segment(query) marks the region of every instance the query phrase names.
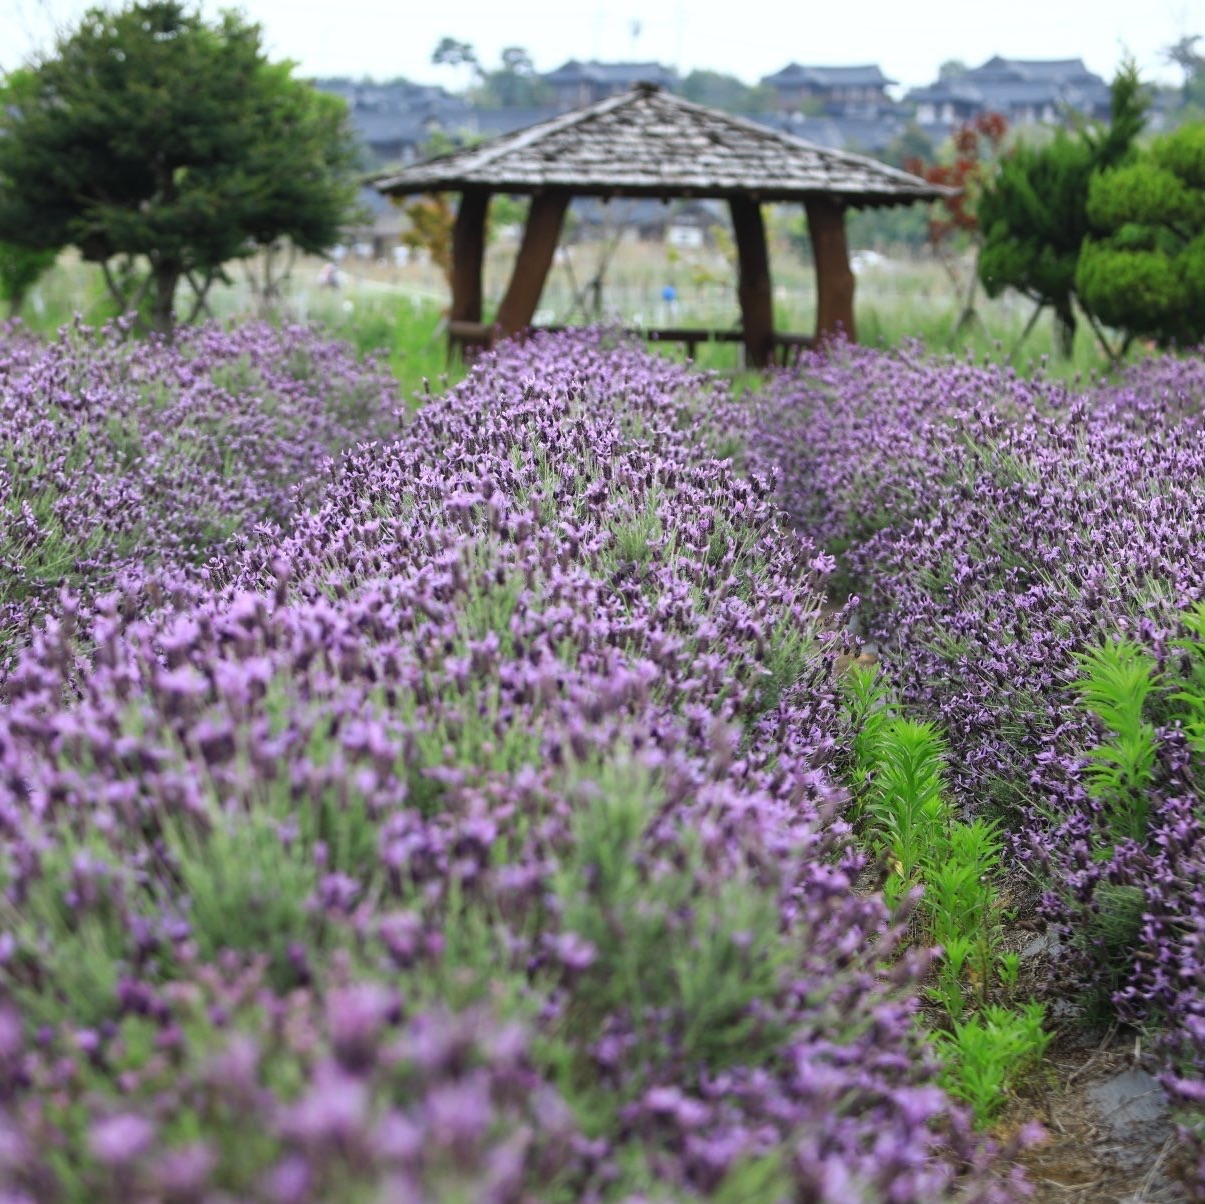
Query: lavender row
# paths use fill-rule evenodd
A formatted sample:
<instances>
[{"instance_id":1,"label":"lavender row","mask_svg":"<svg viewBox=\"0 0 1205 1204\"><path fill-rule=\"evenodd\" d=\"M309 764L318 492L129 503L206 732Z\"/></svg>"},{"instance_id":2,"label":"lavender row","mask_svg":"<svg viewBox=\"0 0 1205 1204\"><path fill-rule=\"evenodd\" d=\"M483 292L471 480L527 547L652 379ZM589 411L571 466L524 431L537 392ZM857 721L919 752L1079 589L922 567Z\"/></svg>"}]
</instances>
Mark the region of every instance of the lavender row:
<instances>
[{"instance_id":1,"label":"lavender row","mask_svg":"<svg viewBox=\"0 0 1205 1204\"><path fill-rule=\"evenodd\" d=\"M1205 1099L1205 962L1201 950L1202 902L1201 773L1174 730L1165 732L1142 834L1121 840L1085 781L1089 752L1106 737L1080 698L1081 654L1122 635L1153 651L1164 671L1172 669L1182 613L1205 594L1205 362L1200 355L1141 362L1117 382L1070 386L993 367L927 357L918 348L891 355L847 349L776 381L759 403L751 460L781 468L779 498L803 530L840 555L852 585L863 593L861 623L886 654L906 700L942 725L951 740L953 779L965 809L1010 816L1040 878L1050 885L1046 908L1085 955L1087 978L1110 992L1123 1020L1165 1028L1183 1098ZM1130 927L1122 958L1102 934Z\"/></svg>"},{"instance_id":2,"label":"lavender row","mask_svg":"<svg viewBox=\"0 0 1205 1204\"><path fill-rule=\"evenodd\" d=\"M506 1201L676 1198L1006 1200L1021 1192L935 1083L938 1069L916 1022L922 957L903 955L881 899L853 890L864 863L848 840L837 766L848 752L820 583L831 562L787 527L763 477L742 478L715 456L743 429L746 414L716 384L593 334L504 349L450 396L429 403L395 440L349 453L312 510L191 572L132 574L93 601L64 598L9 677L0 728L0 832L7 936L0 940L0 1177L14 1199L311 1201L362 1198Z\"/></svg>"},{"instance_id":3,"label":"lavender row","mask_svg":"<svg viewBox=\"0 0 1205 1204\"><path fill-rule=\"evenodd\" d=\"M355 441L392 433L399 402L394 384L381 372L356 362L346 349L303 328L254 324L227 331L213 327L185 332L176 344L125 341L118 329L67 328L47 347L10 329L0 354L0 636L6 646L19 646L65 582L88 597L110 590L125 575L143 576L151 566L179 567L202 562L232 536L249 537L257 523L280 524L320 494L330 457Z\"/></svg>"}]
</instances>

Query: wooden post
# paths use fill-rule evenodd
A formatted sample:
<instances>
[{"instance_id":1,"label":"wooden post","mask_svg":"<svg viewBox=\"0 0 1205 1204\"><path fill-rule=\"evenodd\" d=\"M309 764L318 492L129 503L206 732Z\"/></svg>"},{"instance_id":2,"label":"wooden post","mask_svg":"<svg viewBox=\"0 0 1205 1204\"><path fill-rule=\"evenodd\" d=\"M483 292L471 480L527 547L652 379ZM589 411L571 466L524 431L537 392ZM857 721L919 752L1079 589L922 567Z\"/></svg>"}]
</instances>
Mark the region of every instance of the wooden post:
<instances>
[{"instance_id":1,"label":"wooden post","mask_svg":"<svg viewBox=\"0 0 1205 1204\"><path fill-rule=\"evenodd\" d=\"M844 218L844 205L830 197L821 196L806 199L805 205L809 232L813 251L817 284L816 343L841 334L851 342L856 341L853 304L855 280L849 264Z\"/></svg>"},{"instance_id":2,"label":"wooden post","mask_svg":"<svg viewBox=\"0 0 1205 1204\"><path fill-rule=\"evenodd\" d=\"M452 241L452 300L449 318L455 321L480 322L482 317L482 273L485 244L485 225L490 196L489 190L480 188L468 188L462 193L454 225Z\"/></svg>"},{"instance_id":3,"label":"wooden post","mask_svg":"<svg viewBox=\"0 0 1205 1204\"><path fill-rule=\"evenodd\" d=\"M730 208L739 261L738 299L741 311L747 366L761 369L772 363L774 342L772 289L764 225L759 204L748 197L730 198Z\"/></svg>"},{"instance_id":4,"label":"wooden post","mask_svg":"<svg viewBox=\"0 0 1205 1204\"><path fill-rule=\"evenodd\" d=\"M520 248L511 279L497 314L497 324L505 335L518 333L530 326L551 265L570 196L568 192L546 192L533 196Z\"/></svg>"}]
</instances>

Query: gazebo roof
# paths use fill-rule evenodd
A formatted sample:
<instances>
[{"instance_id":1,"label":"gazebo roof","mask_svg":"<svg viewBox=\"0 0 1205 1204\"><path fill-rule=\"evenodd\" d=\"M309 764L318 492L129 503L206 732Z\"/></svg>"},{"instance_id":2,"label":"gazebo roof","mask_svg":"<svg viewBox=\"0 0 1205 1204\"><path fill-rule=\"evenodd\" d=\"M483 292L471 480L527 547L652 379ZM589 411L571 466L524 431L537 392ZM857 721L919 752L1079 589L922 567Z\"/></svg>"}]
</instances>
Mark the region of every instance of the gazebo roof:
<instances>
[{"instance_id":1,"label":"gazebo roof","mask_svg":"<svg viewBox=\"0 0 1205 1204\"><path fill-rule=\"evenodd\" d=\"M827 196L855 206L895 205L940 198L952 191L863 156L830 150L730 114L684 100L647 83L634 89L474 146L411 167L376 182L377 189L390 194L477 189L517 194L564 190L580 196L739 197L768 202Z\"/></svg>"}]
</instances>

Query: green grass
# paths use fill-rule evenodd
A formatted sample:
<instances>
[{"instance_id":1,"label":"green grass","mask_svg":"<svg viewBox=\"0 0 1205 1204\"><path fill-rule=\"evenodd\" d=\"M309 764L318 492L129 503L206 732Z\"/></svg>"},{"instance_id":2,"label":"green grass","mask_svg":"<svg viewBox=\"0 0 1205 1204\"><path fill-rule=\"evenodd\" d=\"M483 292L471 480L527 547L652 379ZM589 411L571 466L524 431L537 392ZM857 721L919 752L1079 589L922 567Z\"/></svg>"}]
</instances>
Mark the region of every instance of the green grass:
<instances>
[{"instance_id":1,"label":"green grass","mask_svg":"<svg viewBox=\"0 0 1205 1204\"><path fill-rule=\"evenodd\" d=\"M1022 341L1031 308L1015 295L977 299L977 320L955 332L960 300L939 264L902 258L858 275L855 307L858 338L863 345L892 347L919 337L931 351L971 355L977 360L1013 364L1022 375L1041 369L1059 377L1094 376L1111 366L1085 322L1081 322L1070 359L1055 354L1053 320L1046 314ZM362 279L348 272L341 290L323 290L314 283L315 261L302 261L286 297L287 315L319 322L364 354L383 354L411 405L420 404L428 386L438 392L462 378L466 368L459 359L449 360L442 315L446 304L443 282L375 266ZM734 288L718 283L694 289L683 276L680 301L671 319L648 300L658 294L666 270L663 247L625 247L608 276L608 307L623 321L660 324L719 329L740 324ZM23 316L30 328L48 334L80 313L88 323L100 323L116 315L98 269L68 251L34 289ZM777 246L772 253L775 288L775 323L778 330L811 333L815 318L815 287L811 267L789 250ZM695 353L696 366L735 379L738 390L757 376L742 369L742 349L735 343L700 343ZM234 267L231 284L214 286L211 302L221 320L237 320L255 309ZM571 292L560 268L552 271L540 305L554 321L582 320L570 301ZM487 302L493 303L508 274L509 262L502 251L494 252L498 261L487 274ZM682 363L686 348L673 343L650 344L656 353Z\"/></svg>"},{"instance_id":2,"label":"green grass","mask_svg":"<svg viewBox=\"0 0 1205 1204\"><path fill-rule=\"evenodd\" d=\"M412 407L420 404L428 381L432 391L440 391L463 377L466 368L460 360L449 361L441 302L372 282L349 281L344 288L334 291L320 289L310 283L311 272L298 272L297 280L278 316L282 319L314 321L327 329L332 335L351 344L360 355L383 355ZM106 290L100 270L68 250L32 290L20 318L33 331L48 337L79 314L88 325L99 325L118 316L117 308ZM220 321L240 321L255 313L246 289L239 286L237 267L231 267L232 284L214 286L211 297L212 310ZM182 292L177 309L186 309L189 301Z\"/></svg>"},{"instance_id":3,"label":"green grass","mask_svg":"<svg viewBox=\"0 0 1205 1204\"><path fill-rule=\"evenodd\" d=\"M324 297L309 307L309 318L317 321L333 335L350 343L361 356L372 354L383 356L400 385L407 403L414 409L421 404L429 385L431 391L442 391L464 377L467 368L459 356L449 357L442 311L437 303L396 294L380 293L359 293L350 288L346 293Z\"/></svg>"}]
</instances>

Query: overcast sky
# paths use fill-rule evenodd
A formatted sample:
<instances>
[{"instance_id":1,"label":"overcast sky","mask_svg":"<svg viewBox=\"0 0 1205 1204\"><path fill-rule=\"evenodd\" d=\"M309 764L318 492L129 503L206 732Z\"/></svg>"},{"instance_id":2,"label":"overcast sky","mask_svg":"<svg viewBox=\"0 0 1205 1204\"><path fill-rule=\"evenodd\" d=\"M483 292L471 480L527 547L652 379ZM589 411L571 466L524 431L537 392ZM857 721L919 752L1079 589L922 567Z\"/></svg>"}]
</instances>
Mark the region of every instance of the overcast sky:
<instances>
[{"instance_id":1,"label":"overcast sky","mask_svg":"<svg viewBox=\"0 0 1205 1204\"><path fill-rule=\"evenodd\" d=\"M1179 83L1179 71L1163 62L1162 50L1184 35L1205 34L1205 7L1197 0L1007 0L978 4L970 0L855 0L822 4L783 0L465 0L447 5L429 0L249 0L235 5L204 0L202 7L209 14L235 6L262 26L270 56L294 59L303 75L396 76L460 87L464 75L430 65L431 52L443 35L472 43L482 63L493 66L504 46L526 47L540 71L551 70L569 58L656 60L686 72L695 68L717 69L753 82L794 60L808 65L877 64L904 88L931 82L941 62L958 58L974 66L996 53L1019 58L1083 58L1089 68L1109 79L1125 52L1133 55L1147 78ZM0 69L10 69L51 44L55 28L70 25L89 4L80 0L0 0Z\"/></svg>"}]
</instances>

